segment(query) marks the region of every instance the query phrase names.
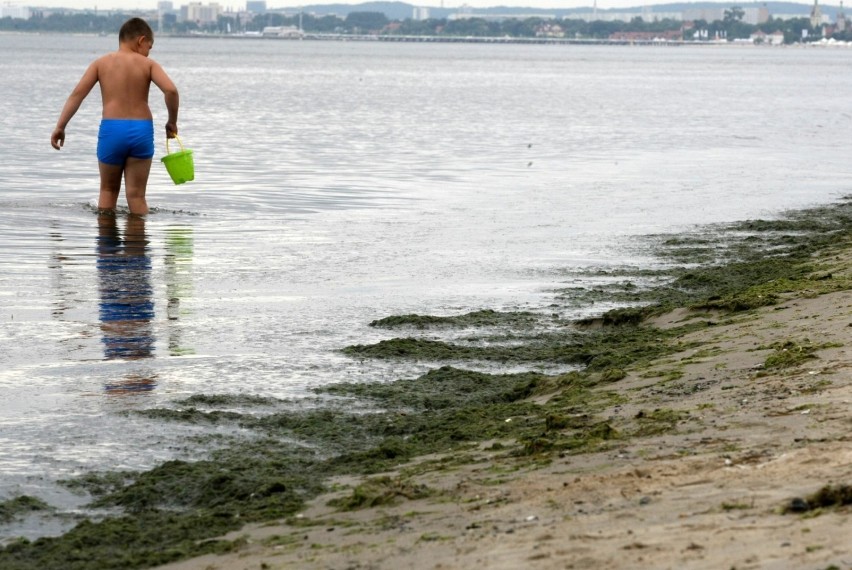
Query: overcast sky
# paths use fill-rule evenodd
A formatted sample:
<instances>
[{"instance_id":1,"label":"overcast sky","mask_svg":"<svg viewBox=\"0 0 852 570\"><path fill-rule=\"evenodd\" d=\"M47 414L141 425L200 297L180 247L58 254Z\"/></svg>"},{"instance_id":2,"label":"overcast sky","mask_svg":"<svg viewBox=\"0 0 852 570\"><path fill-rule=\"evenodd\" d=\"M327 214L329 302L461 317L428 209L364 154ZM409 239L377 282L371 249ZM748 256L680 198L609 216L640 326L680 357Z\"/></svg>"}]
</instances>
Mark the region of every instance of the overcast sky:
<instances>
[{"instance_id":1,"label":"overcast sky","mask_svg":"<svg viewBox=\"0 0 852 570\"><path fill-rule=\"evenodd\" d=\"M501 6L547 8L563 8L590 7L594 0L442 0L416 0L405 0L410 4L431 7L455 8L465 4L475 8ZM125 9L138 8L147 10L156 8L158 0L55 0L49 5L80 9ZM294 8L300 5L334 3L359 4L365 0L271 0L267 0L267 7L272 8ZM597 7L601 9L647 6L652 6L656 4L669 3L674 0L597 0ZM217 0L224 9L240 10L245 7L245 1ZM10 3L14 5L33 5L37 3L24 0L2 0L3 4ZM186 4L190 0L172 0L175 7ZM839 0L835 2L822 0L821 5L839 5ZM809 4L813 2L800 1L796 3ZM200 0L206 5L211 0ZM731 0L731 6L737 3Z\"/></svg>"}]
</instances>

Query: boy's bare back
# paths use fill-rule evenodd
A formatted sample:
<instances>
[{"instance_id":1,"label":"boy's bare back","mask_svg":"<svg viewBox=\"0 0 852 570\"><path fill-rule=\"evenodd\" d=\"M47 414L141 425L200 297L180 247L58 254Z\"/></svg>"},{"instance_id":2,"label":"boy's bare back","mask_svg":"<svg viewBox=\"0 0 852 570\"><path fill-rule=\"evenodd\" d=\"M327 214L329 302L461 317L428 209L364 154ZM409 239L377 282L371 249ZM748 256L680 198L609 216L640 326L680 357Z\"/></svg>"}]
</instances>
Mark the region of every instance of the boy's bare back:
<instances>
[{"instance_id":1,"label":"boy's bare back","mask_svg":"<svg viewBox=\"0 0 852 570\"><path fill-rule=\"evenodd\" d=\"M148 103L149 88L152 81L165 92L174 88L171 82L158 64L147 57L122 46L118 51L103 56L92 64L95 79L100 85L103 104L103 118L128 118L151 119L152 115Z\"/></svg>"}]
</instances>

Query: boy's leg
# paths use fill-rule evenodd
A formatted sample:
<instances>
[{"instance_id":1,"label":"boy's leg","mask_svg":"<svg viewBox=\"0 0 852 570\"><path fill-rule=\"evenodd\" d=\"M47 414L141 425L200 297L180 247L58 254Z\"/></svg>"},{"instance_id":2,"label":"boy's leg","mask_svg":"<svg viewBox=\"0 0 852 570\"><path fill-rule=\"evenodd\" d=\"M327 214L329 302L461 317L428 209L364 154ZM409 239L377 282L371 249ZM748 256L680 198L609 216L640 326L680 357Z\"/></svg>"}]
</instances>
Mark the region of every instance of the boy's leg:
<instances>
[{"instance_id":1,"label":"boy's leg","mask_svg":"<svg viewBox=\"0 0 852 570\"><path fill-rule=\"evenodd\" d=\"M102 210L114 210L116 206L118 197L120 190L122 176L124 169L124 165L114 165L105 163L99 161L100 181L100 191L98 204L98 208Z\"/></svg>"},{"instance_id":2,"label":"boy's leg","mask_svg":"<svg viewBox=\"0 0 852 570\"><path fill-rule=\"evenodd\" d=\"M128 157L124 166L124 172L126 196L129 208L131 213L140 215L144 215L149 212L146 200L146 192L152 159L143 159Z\"/></svg>"}]
</instances>

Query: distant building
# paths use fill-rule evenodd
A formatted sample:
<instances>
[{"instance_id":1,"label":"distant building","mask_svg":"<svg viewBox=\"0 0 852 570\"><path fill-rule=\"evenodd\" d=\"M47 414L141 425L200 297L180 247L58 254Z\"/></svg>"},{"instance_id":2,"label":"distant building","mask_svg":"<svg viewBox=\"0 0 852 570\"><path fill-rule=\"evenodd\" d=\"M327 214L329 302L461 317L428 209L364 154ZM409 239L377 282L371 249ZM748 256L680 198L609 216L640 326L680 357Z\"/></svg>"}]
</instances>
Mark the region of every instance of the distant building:
<instances>
[{"instance_id":1,"label":"distant building","mask_svg":"<svg viewBox=\"0 0 852 570\"><path fill-rule=\"evenodd\" d=\"M743 8L744 13L743 22L752 25L757 25L765 23L769 20L770 16L768 8L764 5L757 7L749 7Z\"/></svg>"},{"instance_id":2,"label":"distant building","mask_svg":"<svg viewBox=\"0 0 852 570\"><path fill-rule=\"evenodd\" d=\"M750 41L756 44L779 45L784 44L784 34L781 32L775 32L771 34L767 34L759 30L749 36Z\"/></svg>"},{"instance_id":3,"label":"distant building","mask_svg":"<svg viewBox=\"0 0 852 570\"><path fill-rule=\"evenodd\" d=\"M453 20L473 19L473 18L496 22L508 20L524 20L532 18L549 19L556 19L556 15L552 14L509 14L475 13L472 11L461 11L450 15L448 19Z\"/></svg>"},{"instance_id":4,"label":"distant building","mask_svg":"<svg viewBox=\"0 0 852 570\"><path fill-rule=\"evenodd\" d=\"M712 7L708 8L692 8L684 10L682 18L686 21L690 21L703 20L709 22L724 20L725 13L730 8L720 7ZM768 22L770 15L766 5L758 7L752 7L740 8L743 12L742 22L751 25L757 25Z\"/></svg>"},{"instance_id":5,"label":"distant building","mask_svg":"<svg viewBox=\"0 0 852 570\"><path fill-rule=\"evenodd\" d=\"M4 18L7 17L15 19L23 19L25 20L30 19L32 14L29 8L24 6L2 5L0 8L0 18Z\"/></svg>"},{"instance_id":6,"label":"distant building","mask_svg":"<svg viewBox=\"0 0 852 570\"><path fill-rule=\"evenodd\" d=\"M294 39L303 37L303 33L297 26L268 26L263 28L262 35L264 37L292 38Z\"/></svg>"},{"instance_id":7,"label":"distant building","mask_svg":"<svg viewBox=\"0 0 852 570\"><path fill-rule=\"evenodd\" d=\"M538 26L535 31L536 37L551 38L561 38L565 37L565 32L561 26L556 23L543 23Z\"/></svg>"},{"instance_id":8,"label":"distant building","mask_svg":"<svg viewBox=\"0 0 852 570\"><path fill-rule=\"evenodd\" d=\"M822 14L821 9L818 3L818 0L814 0L814 4L811 10L810 17L810 24L812 28L816 28L822 25Z\"/></svg>"},{"instance_id":9,"label":"distant building","mask_svg":"<svg viewBox=\"0 0 852 570\"><path fill-rule=\"evenodd\" d=\"M417 21L421 21L426 20L430 18L430 11L428 7L423 7L415 6L413 9L413 14L412 19Z\"/></svg>"},{"instance_id":10,"label":"distant building","mask_svg":"<svg viewBox=\"0 0 852 570\"><path fill-rule=\"evenodd\" d=\"M669 31L649 32L617 32L610 35L611 40L638 42L654 42L677 41L684 39L681 30L667 30Z\"/></svg>"},{"instance_id":11,"label":"distant building","mask_svg":"<svg viewBox=\"0 0 852 570\"><path fill-rule=\"evenodd\" d=\"M573 19L589 22L597 21L612 22L629 22L640 16L646 22L653 22L668 19L679 21L685 20L683 12L654 12L650 10L646 10L642 12L620 12L598 11L571 14L567 19Z\"/></svg>"},{"instance_id":12,"label":"distant building","mask_svg":"<svg viewBox=\"0 0 852 570\"><path fill-rule=\"evenodd\" d=\"M261 0L257 1L246 1L246 11L256 14L263 14L267 12L267 5L265 0Z\"/></svg>"},{"instance_id":13,"label":"distant building","mask_svg":"<svg viewBox=\"0 0 852 570\"><path fill-rule=\"evenodd\" d=\"M159 1L157 7L157 11L158 33L162 33L164 29L164 24L168 16L172 21L176 20L176 12L174 9L173 2L169 1Z\"/></svg>"},{"instance_id":14,"label":"distant building","mask_svg":"<svg viewBox=\"0 0 852 570\"><path fill-rule=\"evenodd\" d=\"M847 27L847 23L844 11L843 10L843 4L842 0L841 0L839 9L836 16L836 24L835 28L837 32L844 32Z\"/></svg>"},{"instance_id":15,"label":"distant building","mask_svg":"<svg viewBox=\"0 0 852 570\"><path fill-rule=\"evenodd\" d=\"M181 8L181 15L183 20L193 22L200 25L208 24L217 22L218 18L222 11L221 6L217 3L212 3L204 5L200 2L191 2Z\"/></svg>"}]
</instances>

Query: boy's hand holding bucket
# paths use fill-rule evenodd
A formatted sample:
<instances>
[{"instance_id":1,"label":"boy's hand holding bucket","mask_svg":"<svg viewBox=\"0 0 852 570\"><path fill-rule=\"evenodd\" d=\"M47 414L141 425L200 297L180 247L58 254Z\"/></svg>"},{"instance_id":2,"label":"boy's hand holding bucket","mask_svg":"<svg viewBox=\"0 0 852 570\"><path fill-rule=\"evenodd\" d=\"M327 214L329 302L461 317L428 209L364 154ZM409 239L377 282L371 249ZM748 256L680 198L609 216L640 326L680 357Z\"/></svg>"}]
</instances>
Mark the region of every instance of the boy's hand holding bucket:
<instances>
[{"instance_id":1,"label":"boy's hand holding bucket","mask_svg":"<svg viewBox=\"0 0 852 570\"><path fill-rule=\"evenodd\" d=\"M161 158L171 178L176 185L194 180L194 170L193 151L184 148L179 137L175 134L174 138L177 140L181 150L171 153L169 147L169 137L166 138L166 145L167 155Z\"/></svg>"}]
</instances>

